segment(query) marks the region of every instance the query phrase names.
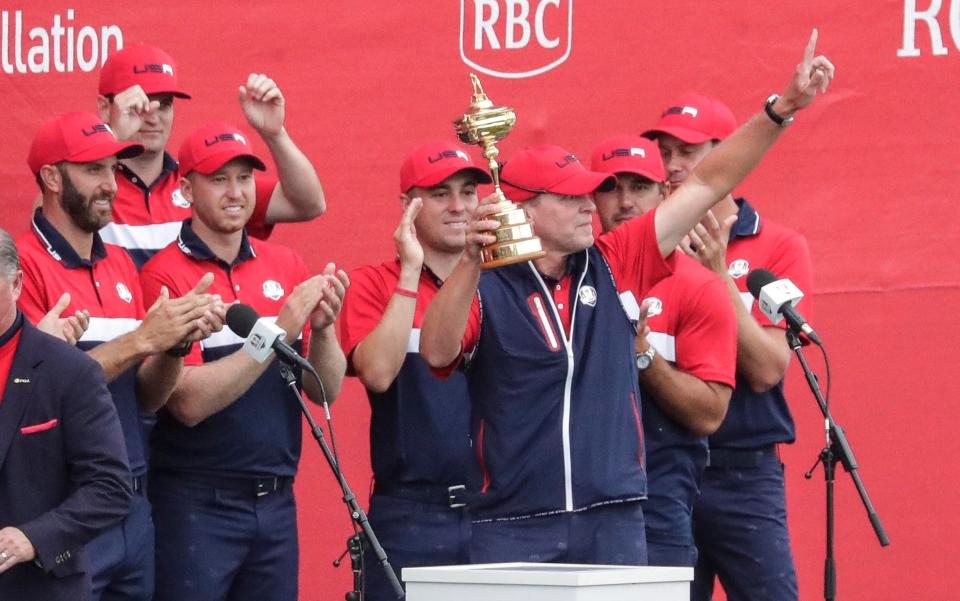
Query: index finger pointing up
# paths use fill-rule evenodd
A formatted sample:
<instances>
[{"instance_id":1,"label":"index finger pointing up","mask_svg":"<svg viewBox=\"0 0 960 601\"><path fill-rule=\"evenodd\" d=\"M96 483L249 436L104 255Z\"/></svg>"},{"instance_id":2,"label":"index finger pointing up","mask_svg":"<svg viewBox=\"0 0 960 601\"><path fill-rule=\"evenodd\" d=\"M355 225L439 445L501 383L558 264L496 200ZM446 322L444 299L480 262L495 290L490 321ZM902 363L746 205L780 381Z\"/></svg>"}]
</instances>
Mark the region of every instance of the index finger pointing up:
<instances>
[{"instance_id":1,"label":"index finger pointing up","mask_svg":"<svg viewBox=\"0 0 960 601\"><path fill-rule=\"evenodd\" d=\"M812 31L809 41L804 51L803 60L803 65L808 68L811 66L815 53L818 36L818 31L815 27Z\"/></svg>"}]
</instances>

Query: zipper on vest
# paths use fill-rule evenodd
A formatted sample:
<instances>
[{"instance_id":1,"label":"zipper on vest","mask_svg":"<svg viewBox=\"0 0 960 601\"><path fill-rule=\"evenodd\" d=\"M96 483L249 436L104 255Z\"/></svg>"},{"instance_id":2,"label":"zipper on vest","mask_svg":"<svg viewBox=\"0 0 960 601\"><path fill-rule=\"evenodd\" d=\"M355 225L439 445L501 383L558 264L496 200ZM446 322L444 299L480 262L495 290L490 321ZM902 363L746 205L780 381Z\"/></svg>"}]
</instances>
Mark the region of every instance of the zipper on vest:
<instances>
[{"instance_id":1,"label":"zipper on vest","mask_svg":"<svg viewBox=\"0 0 960 601\"><path fill-rule=\"evenodd\" d=\"M573 338L578 302L574 300L571 315L569 335L564 327L550 291L532 262L527 262L540 286L545 300L549 305L566 352L567 360L567 370L564 383L562 421L562 443L564 474L564 510L569 511L574 511L572 473L572 460L570 430L571 398L572 392L572 381L575 368ZM579 292L589 267L589 251L584 251L586 260L575 290L573 298L579 300Z\"/></svg>"}]
</instances>

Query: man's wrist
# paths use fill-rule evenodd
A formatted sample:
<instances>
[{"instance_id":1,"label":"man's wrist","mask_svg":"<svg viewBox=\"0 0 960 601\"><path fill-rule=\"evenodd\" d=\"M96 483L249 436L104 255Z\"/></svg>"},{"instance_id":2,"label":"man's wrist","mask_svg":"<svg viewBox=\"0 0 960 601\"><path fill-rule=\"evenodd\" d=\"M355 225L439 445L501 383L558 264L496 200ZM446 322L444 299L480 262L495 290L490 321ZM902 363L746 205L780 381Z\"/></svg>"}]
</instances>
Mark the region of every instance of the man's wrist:
<instances>
[{"instance_id":1,"label":"man's wrist","mask_svg":"<svg viewBox=\"0 0 960 601\"><path fill-rule=\"evenodd\" d=\"M422 267L419 265L403 265L402 263L401 268L400 276L398 280L397 286L407 289L414 290L418 288Z\"/></svg>"},{"instance_id":2,"label":"man's wrist","mask_svg":"<svg viewBox=\"0 0 960 601\"><path fill-rule=\"evenodd\" d=\"M182 358L187 356L192 350L194 344L192 340L187 340L165 351L166 355L173 358Z\"/></svg>"},{"instance_id":3,"label":"man's wrist","mask_svg":"<svg viewBox=\"0 0 960 601\"><path fill-rule=\"evenodd\" d=\"M134 332L133 341L133 349L135 356L143 358L161 351L162 349L158 348L151 342L150 337L143 332L141 327Z\"/></svg>"},{"instance_id":4,"label":"man's wrist","mask_svg":"<svg viewBox=\"0 0 960 601\"><path fill-rule=\"evenodd\" d=\"M281 126L280 130L274 133L266 132L259 129L257 131L262 140L271 148L279 145L289 139L288 133L284 126Z\"/></svg>"},{"instance_id":5,"label":"man's wrist","mask_svg":"<svg viewBox=\"0 0 960 601\"><path fill-rule=\"evenodd\" d=\"M795 103L791 101L784 95L779 95L770 108L780 117L785 120L792 119L799 110L799 106Z\"/></svg>"}]
</instances>

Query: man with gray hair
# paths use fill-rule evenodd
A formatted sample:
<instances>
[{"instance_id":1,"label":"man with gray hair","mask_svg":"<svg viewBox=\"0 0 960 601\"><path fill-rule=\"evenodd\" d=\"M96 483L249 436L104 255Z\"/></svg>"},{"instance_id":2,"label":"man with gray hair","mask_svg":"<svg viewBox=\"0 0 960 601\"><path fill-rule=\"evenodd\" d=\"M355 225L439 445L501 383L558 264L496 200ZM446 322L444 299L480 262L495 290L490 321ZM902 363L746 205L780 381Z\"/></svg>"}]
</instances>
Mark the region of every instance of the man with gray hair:
<instances>
[{"instance_id":1,"label":"man with gray hair","mask_svg":"<svg viewBox=\"0 0 960 601\"><path fill-rule=\"evenodd\" d=\"M131 500L130 479L122 431L99 364L84 353L34 328L16 308L23 281L17 250L9 235L0 229L0 599L76 600L89 598L90 576L83 545L126 515Z\"/></svg>"}]
</instances>

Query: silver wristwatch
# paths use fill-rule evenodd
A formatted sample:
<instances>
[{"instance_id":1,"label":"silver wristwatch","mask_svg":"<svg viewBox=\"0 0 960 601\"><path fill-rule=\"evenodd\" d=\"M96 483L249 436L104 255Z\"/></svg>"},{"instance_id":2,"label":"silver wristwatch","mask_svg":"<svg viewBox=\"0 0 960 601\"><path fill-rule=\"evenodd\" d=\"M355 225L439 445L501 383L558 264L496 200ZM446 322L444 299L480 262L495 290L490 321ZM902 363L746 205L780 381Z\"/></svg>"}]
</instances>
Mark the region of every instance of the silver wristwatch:
<instances>
[{"instance_id":1,"label":"silver wristwatch","mask_svg":"<svg viewBox=\"0 0 960 601\"><path fill-rule=\"evenodd\" d=\"M646 370L651 366L656 355L655 349L651 344L645 352L637 352L635 355L637 369L641 372Z\"/></svg>"}]
</instances>

